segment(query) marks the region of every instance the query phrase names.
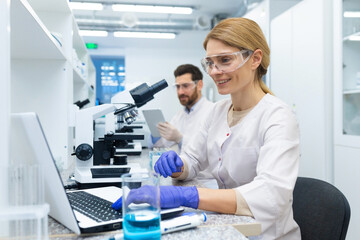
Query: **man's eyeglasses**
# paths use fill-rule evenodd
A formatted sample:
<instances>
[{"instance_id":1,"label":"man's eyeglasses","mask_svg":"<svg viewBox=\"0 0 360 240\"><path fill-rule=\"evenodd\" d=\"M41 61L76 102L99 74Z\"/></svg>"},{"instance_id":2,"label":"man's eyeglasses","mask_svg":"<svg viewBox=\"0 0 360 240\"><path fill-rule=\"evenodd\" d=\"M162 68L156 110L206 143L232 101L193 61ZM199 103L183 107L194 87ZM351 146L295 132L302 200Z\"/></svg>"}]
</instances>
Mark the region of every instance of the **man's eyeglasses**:
<instances>
[{"instance_id":1,"label":"man's eyeglasses","mask_svg":"<svg viewBox=\"0 0 360 240\"><path fill-rule=\"evenodd\" d=\"M174 88L178 91L181 89L185 90L183 91L188 91L194 89L196 86L199 80L194 80L196 81L193 81L186 83L179 84L177 83L174 84Z\"/></svg>"},{"instance_id":2,"label":"man's eyeglasses","mask_svg":"<svg viewBox=\"0 0 360 240\"><path fill-rule=\"evenodd\" d=\"M212 70L215 68L223 73L229 73L234 71L238 69L244 65L248 60L252 54L254 52L250 50L241 50L241 51L230 53L215 55L208 56L204 58L201 60L201 64L204 70L205 71L209 74L211 74Z\"/></svg>"}]
</instances>

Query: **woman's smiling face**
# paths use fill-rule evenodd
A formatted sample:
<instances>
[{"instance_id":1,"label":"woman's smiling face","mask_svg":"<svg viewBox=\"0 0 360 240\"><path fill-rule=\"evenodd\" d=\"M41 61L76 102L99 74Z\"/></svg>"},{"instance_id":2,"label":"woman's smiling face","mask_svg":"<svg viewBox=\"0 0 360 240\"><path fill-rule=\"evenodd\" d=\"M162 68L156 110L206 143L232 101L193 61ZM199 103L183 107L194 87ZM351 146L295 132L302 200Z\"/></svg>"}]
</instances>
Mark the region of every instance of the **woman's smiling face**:
<instances>
[{"instance_id":1,"label":"woman's smiling face","mask_svg":"<svg viewBox=\"0 0 360 240\"><path fill-rule=\"evenodd\" d=\"M209 76L210 75L214 81L218 89L219 94L225 95L226 94L239 93L245 90L249 85L253 83L255 77L255 73L251 68L251 62L252 58L250 55L250 58L244 65L232 72L224 73L220 71L215 67L209 72ZM216 39L209 39L209 40L206 46L206 55L209 56L223 54L230 54L242 50L225 44L223 42Z\"/></svg>"}]
</instances>

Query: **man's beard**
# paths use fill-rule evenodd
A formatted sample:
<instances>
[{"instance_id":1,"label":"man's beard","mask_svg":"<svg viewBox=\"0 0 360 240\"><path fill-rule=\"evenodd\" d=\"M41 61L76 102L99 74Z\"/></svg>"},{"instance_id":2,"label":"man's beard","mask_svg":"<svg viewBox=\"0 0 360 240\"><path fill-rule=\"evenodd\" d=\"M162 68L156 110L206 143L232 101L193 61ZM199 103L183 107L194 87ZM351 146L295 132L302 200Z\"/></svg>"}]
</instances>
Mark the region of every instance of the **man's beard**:
<instances>
[{"instance_id":1,"label":"man's beard","mask_svg":"<svg viewBox=\"0 0 360 240\"><path fill-rule=\"evenodd\" d=\"M196 88L194 92L191 96L190 94L190 96L183 94L179 96L178 96L181 104L186 107L191 106L193 105L198 97L198 92L197 94ZM187 99L182 101L181 99L180 101L181 96L182 98L183 96L187 97Z\"/></svg>"}]
</instances>

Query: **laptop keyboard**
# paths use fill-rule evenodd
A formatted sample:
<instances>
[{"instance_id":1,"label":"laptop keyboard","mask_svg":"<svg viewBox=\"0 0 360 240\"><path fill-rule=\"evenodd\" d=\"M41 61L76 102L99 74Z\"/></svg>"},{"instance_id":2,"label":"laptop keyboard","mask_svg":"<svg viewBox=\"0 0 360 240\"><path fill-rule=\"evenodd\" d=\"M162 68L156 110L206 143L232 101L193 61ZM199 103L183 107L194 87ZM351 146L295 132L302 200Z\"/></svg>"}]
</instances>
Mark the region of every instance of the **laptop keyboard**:
<instances>
[{"instance_id":1,"label":"laptop keyboard","mask_svg":"<svg viewBox=\"0 0 360 240\"><path fill-rule=\"evenodd\" d=\"M111 202L88 193L81 191L76 192L71 192L67 193L68 198L73 209L89 217L97 222L100 222L114 220L121 218L122 216L121 212L115 210L111 207L112 203Z\"/></svg>"}]
</instances>

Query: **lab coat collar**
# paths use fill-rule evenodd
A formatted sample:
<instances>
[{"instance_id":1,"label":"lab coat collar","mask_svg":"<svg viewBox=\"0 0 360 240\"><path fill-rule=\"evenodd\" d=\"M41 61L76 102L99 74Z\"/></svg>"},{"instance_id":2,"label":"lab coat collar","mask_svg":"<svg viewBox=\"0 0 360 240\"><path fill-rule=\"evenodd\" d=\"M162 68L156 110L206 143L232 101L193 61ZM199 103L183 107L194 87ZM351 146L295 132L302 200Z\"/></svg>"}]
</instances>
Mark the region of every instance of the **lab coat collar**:
<instances>
[{"instance_id":1,"label":"lab coat collar","mask_svg":"<svg viewBox=\"0 0 360 240\"><path fill-rule=\"evenodd\" d=\"M185 108L184 106L184 111L188 114L190 114L193 110L194 112L195 107L197 107L202 100L203 102L204 97L202 96L190 109L189 111L186 106Z\"/></svg>"}]
</instances>

